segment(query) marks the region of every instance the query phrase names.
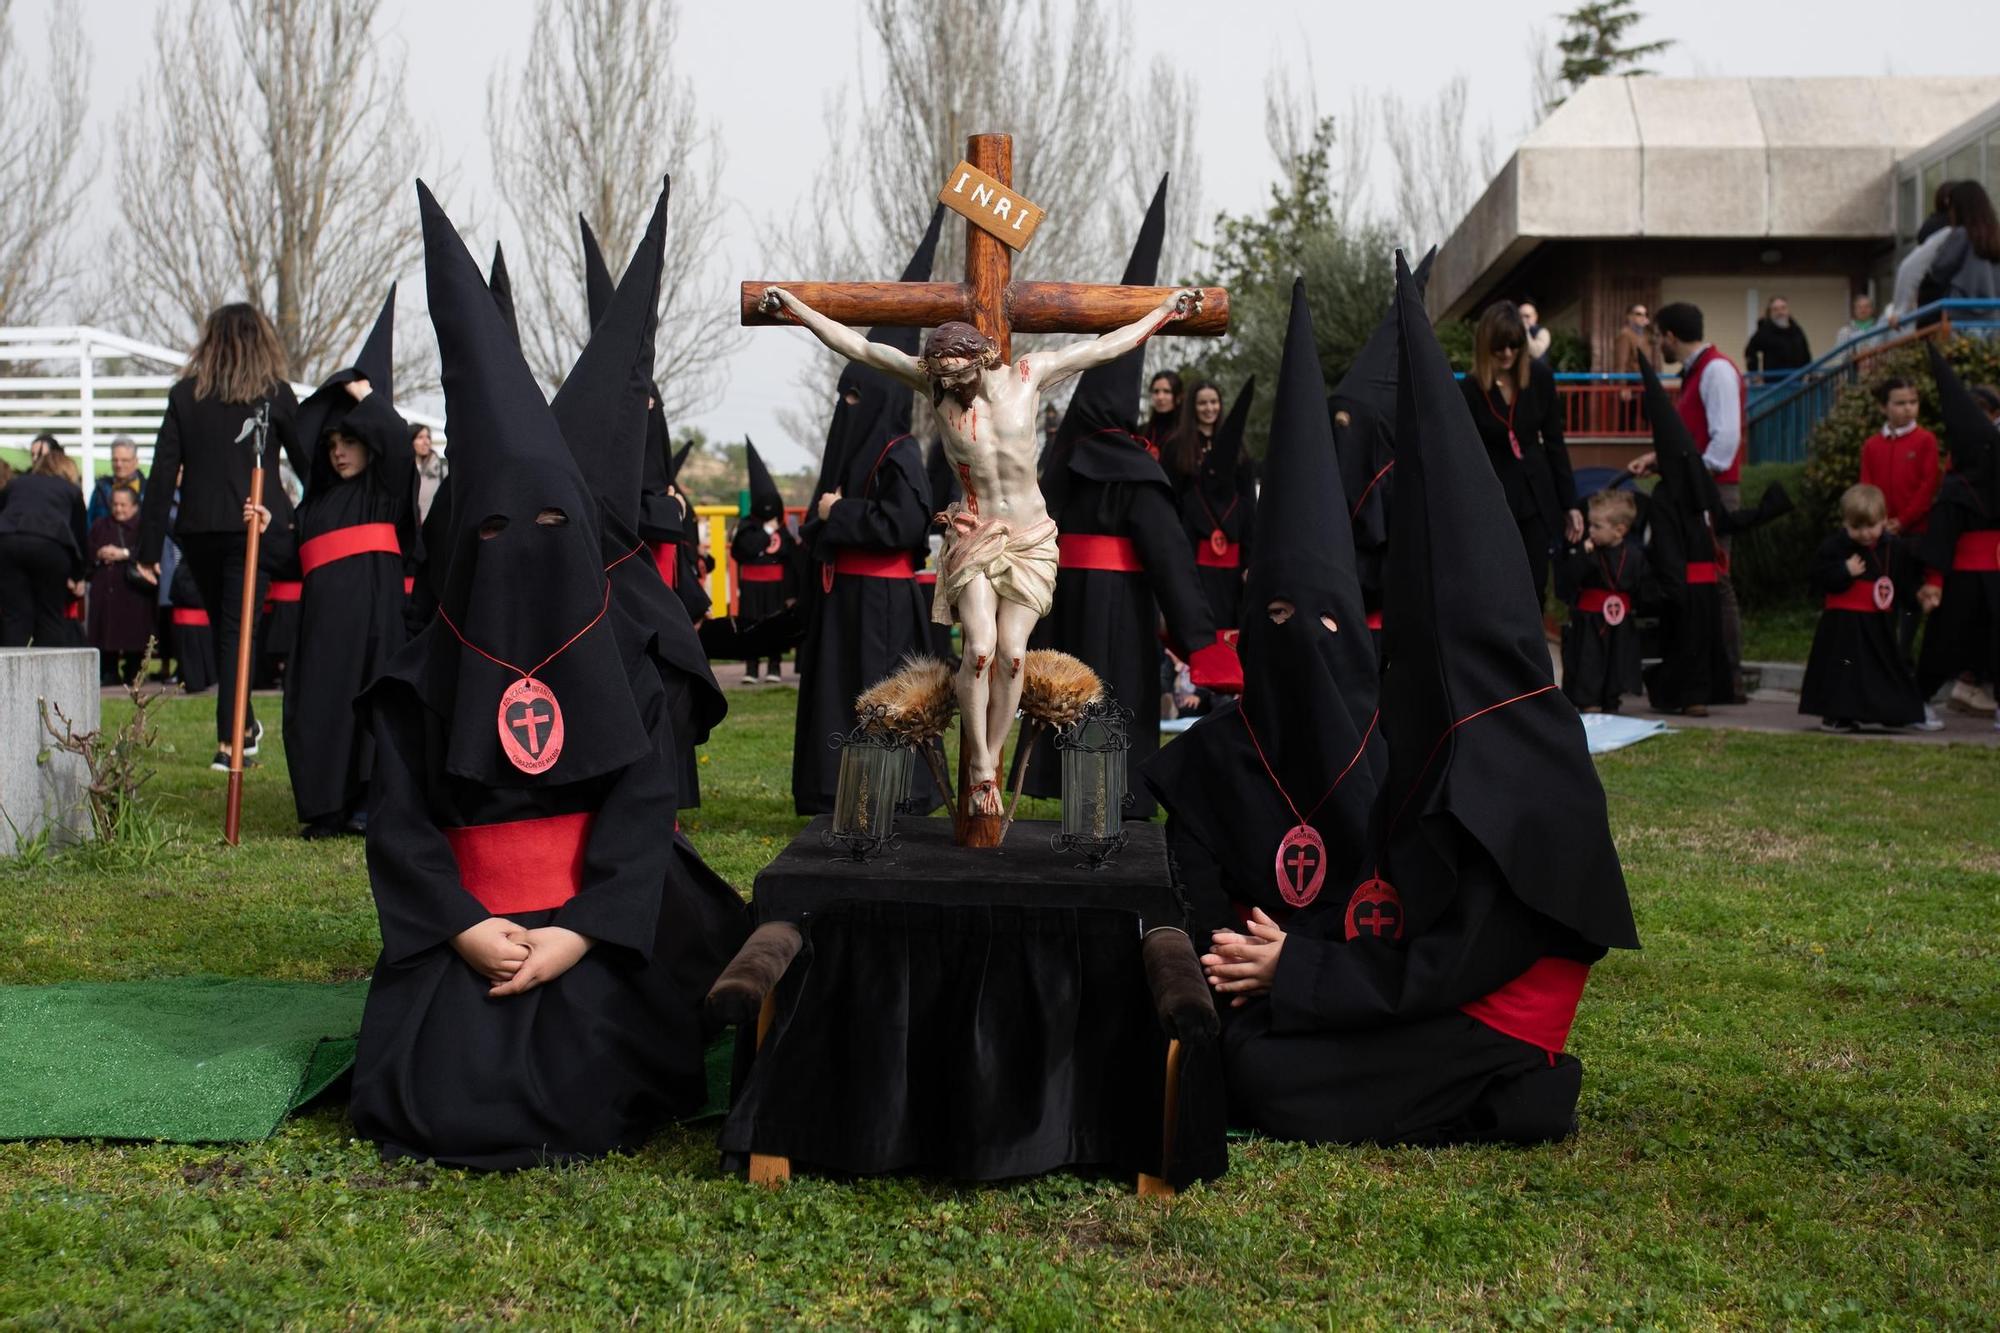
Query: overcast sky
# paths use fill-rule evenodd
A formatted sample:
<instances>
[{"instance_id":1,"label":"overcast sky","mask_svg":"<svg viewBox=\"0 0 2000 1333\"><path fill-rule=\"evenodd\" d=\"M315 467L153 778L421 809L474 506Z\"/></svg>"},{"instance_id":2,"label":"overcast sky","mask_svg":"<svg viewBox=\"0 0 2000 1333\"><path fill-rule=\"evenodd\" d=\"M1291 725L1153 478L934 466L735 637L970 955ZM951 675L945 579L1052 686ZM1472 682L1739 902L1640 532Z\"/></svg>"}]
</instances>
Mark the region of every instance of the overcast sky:
<instances>
[{"instance_id":1,"label":"overcast sky","mask_svg":"<svg viewBox=\"0 0 2000 1333\"><path fill-rule=\"evenodd\" d=\"M1469 76L1472 122L1491 125L1502 162L1529 124L1527 32L1539 23L1553 38L1559 4L1408 0L1394 6L1334 0L1145 0L1134 7L1137 63L1160 51L1202 72L1203 212L1255 207L1273 173L1262 130L1262 87L1267 69L1311 51L1322 108L1340 112L1356 88L1425 98L1456 72ZM681 68L692 76L704 114L720 122L730 154L722 185L732 207L731 242L714 262L733 280L770 274L753 249L756 224L785 216L824 145L819 112L827 93L856 77L861 0L691 0L683 5ZM1765 0L1642 0L1644 37L1672 38L1677 46L1657 63L1663 75L1765 75L1992 74L2000 65L1989 6L1978 0L1901 0L1889 9L1871 0L1821 0L1809 6ZM484 112L487 75L503 62L518 62L529 38L535 0L389 0L384 9L408 55L412 112L434 133L442 158L460 171L448 209L498 225L503 215L493 191ZM154 59L153 20L163 9L178 12L185 0L28 0L14 6L21 38L35 61L47 2L79 6L93 47L93 132L107 136L114 116ZM777 466L804 465L775 418L806 361L803 332L759 329L732 361L728 386L708 409L675 424L699 426L715 439L750 435L773 446ZM105 225L113 209L108 142L94 225Z\"/></svg>"}]
</instances>

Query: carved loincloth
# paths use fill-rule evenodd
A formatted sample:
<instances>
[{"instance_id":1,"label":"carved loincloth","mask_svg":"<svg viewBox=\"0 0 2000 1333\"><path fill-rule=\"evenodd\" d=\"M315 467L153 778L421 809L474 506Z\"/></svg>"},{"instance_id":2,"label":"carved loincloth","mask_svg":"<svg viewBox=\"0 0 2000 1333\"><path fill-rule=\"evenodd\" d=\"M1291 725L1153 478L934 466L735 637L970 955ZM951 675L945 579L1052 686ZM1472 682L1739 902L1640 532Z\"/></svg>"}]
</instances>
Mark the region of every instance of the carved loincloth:
<instances>
[{"instance_id":1,"label":"carved loincloth","mask_svg":"<svg viewBox=\"0 0 2000 1333\"><path fill-rule=\"evenodd\" d=\"M1047 517L1017 532L1007 519L979 517L956 502L939 518L946 524L932 609L932 622L949 626L960 595L976 576L985 576L999 597L1033 609L1038 616L1046 616L1052 606L1059 559L1056 521Z\"/></svg>"}]
</instances>

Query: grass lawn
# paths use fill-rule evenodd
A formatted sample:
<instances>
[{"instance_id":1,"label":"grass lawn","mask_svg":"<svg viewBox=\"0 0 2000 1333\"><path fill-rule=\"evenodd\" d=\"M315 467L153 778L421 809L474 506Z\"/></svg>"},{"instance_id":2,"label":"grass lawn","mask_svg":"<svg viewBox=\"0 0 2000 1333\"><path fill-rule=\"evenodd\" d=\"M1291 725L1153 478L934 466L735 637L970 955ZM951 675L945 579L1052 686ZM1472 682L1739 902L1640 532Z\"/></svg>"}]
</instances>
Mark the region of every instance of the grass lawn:
<instances>
[{"instance_id":1,"label":"grass lawn","mask_svg":"<svg viewBox=\"0 0 2000 1333\"><path fill-rule=\"evenodd\" d=\"M799 1180L773 1194L719 1176L709 1132L673 1129L635 1158L500 1177L379 1162L336 1104L302 1114L270 1141L222 1149L121 1144L0 1143L0 1324L558 1325L1076 1325L1729 1325L1994 1327L2000 1316L2000 778L1994 751L1706 732L1654 741L1601 761L1646 949L1597 968L1571 1042L1587 1067L1579 1136L1553 1149L1417 1151L1236 1144L1229 1176L1165 1207L1135 1200L1126 1181L1060 1176L989 1189L922 1180ZM147 865L48 863L0 868L0 983L212 973L325 980L365 974L377 941L359 842L299 843L276 745L251 783L243 847L218 848L222 779L206 771L209 700L170 703L158 794L197 833ZM786 799L791 693L742 694L703 765L706 804L688 830L719 870L743 886L799 825Z\"/></svg>"}]
</instances>

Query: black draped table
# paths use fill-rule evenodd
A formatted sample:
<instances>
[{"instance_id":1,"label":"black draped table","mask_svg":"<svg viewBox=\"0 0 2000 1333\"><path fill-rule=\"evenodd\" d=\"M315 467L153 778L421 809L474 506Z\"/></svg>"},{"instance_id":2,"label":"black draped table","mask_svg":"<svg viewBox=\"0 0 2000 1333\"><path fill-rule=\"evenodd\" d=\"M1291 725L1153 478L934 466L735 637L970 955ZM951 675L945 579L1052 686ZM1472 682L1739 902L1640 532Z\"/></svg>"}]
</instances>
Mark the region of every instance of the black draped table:
<instances>
[{"instance_id":1,"label":"black draped table","mask_svg":"<svg viewBox=\"0 0 2000 1333\"><path fill-rule=\"evenodd\" d=\"M838 857L821 844L827 818L817 818L756 878L753 902L761 938L786 937L798 950L763 1000L757 1023L743 1022L732 1105L719 1139L727 1159L766 1181L784 1178L793 1163L841 1173L922 1172L978 1180L1025 1176L1070 1166L1137 1173L1144 1187L1174 1189L1226 1170L1225 1113L1213 1013L1184 931L1187 914L1158 824L1127 824L1131 842L1113 862L1094 872L1050 846L1054 823L1019 821L998 849L957 849L948 818L901 819L897 844L865 863Z\"/></svg>"}]
</instances>

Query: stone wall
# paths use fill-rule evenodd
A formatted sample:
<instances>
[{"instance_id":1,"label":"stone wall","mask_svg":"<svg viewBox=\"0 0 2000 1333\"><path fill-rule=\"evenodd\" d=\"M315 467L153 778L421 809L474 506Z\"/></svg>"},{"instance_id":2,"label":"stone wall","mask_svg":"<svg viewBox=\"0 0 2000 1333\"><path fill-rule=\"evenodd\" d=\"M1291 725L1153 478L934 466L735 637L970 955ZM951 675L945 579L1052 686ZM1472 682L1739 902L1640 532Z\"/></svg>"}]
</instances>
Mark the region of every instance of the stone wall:
<instances>
[{"instance_id":1,"label":"stone wall","mask_svg":"<svg viewBox=\"0 0 2000 1333\"><path fill-rule=\"evenodd\" d=\"M61 707L78 733L98 729L101 718L97 652L93 649L8 649L0 649L0 815L0 856L13 856L21 842L30 841L51 825L54 841L67 842L90 836L90 822L87 802L88 772L80 757L53 752L41 721L39 700Z\"/></svg>"}]
</instances>

